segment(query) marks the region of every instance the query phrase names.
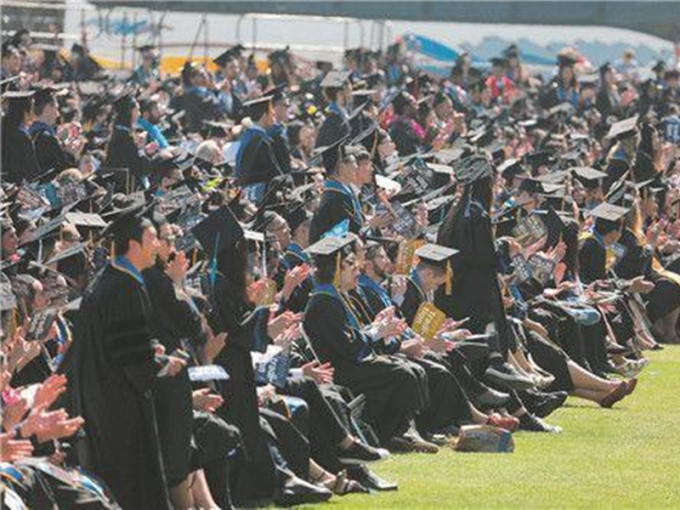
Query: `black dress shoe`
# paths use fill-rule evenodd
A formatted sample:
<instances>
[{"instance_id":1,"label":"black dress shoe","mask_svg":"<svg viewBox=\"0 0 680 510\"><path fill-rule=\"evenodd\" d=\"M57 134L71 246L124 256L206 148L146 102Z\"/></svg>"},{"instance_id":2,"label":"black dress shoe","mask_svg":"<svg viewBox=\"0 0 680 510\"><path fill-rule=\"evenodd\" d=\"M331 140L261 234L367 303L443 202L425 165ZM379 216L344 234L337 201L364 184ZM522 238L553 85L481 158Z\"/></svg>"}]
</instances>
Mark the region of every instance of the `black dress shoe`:
<instances>
[{"instance_id":1,"label":"black dress shoe","mask_svg":"<svg viewBox=\"0 0 680 510\"><path fill-rule=\"evenodd\" d=\"M562 428L558 426L549 425L539 418L529 413L525 413L519 417L519 430L534 432L558 433L562 432Z\"/></svg>"},{"instance_id":2,"label":"black dress shoe","mask_svg":"<svg viewBox=\"0 0 680 510\"><path fill-rule=\"evenodd\" d=\"M398 489L398 485L395 483L389 482L381 478L371 471L366 466L360 465L351 465L353 466L348 466L347 471L350 477L369 489L379 491L394 491Z\"/></svg>"},{"instance_id":3,"label":"black dress shoe","mask_svg":"<svg viewBox=\"0 0 680 510\"><path fill-rule=\"evenodd\" d=\"M511 399L510 395L490 388L485 391L474 398L475 403L482 409L496 409L505 407L510 403Z\"/></svg>"},{"instance_id":4,"label":"black dress shoe","mask_svg":"<svg viewBox=\"0 0 680 510\"><path fill-rule=\"evenodd\" d=\"M375 448L355 440L348 449L339 450L338 455L339 461L344 464L361 464L375 462L387 459L390 455L388 451L382 448Z\"/></svg>"},{"instance_id":5,"label":"black dress shoe","mask_svg":"<svg viewBox=\"0 0 680 510\"><path fill-rule=\"evenodd\" d=\"M552 393L539 394L532 403L527 405L527 408L531 413L540 418L545 418L564 404L568 396L567 392L554 392Z\"/></svg>"},{"instance_id":6,"label":"black dress shoe","mask_svg":"<svg viewBox=\"0 0 680 510\"><path fill-rule=\"evenodd\" d=\"M328 500L332 497L332 492L325 488L310 483L296 476L291 476L277 492L274 499L275 503L280 506L291 506L324 502Z\"/></svg>"},{"instance_id":7,"label":"black dress shoe","mask_svg":"<svg viewBox=\"0 0 680 510\"><path fill-rule=\"evenodd\" d=\"M529 378L522 375L513 367L507 363L504 362L489 366L485 372L484 376L491 381L506 388L513 390L523 390L533 388L535 385L534 381Z\"/></svg>"}]
</instances>

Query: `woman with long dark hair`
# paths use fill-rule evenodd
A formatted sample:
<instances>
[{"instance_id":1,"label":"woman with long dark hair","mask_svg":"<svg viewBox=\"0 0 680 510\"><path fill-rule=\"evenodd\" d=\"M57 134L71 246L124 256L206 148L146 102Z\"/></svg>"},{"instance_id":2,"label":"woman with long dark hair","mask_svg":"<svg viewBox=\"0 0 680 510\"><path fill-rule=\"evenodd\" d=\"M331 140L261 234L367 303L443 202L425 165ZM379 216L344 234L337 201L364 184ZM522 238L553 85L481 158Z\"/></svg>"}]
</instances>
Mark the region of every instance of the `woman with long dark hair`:
<instances>
[{"instance_id":1,"label":"woman with long dark hair","mask_svg":"<svg viewBox=\"0 0 680 510\"><path fill-rule=\"evenodd\" d=\"M115 113L113 130L107 146L106 155L104 166L111 168L126 168L129 172L128 178L125 182L121 181L117 183L117 191L129 193L135 191L141 187L147 188L148 179L151 163L149 157L138 148L135 137L135 128L139 115L139 106L136 100L131 95L124 95L113 104Z\"/></svg>"},{"instance_id":2,"label":"woman with long dark hair","mask_svg":"<svg viewBox=\"0 0 680 510\"><path fill-rule=\"evenodd\" d=\"M471 158L465 169L468 175L462 197L456 205L451 208L439 231L437 243L460 251L459 261L454 268L452 287L449 296L439 288L435 296L436 305L450 317L460 320L469 317L467 328L474 332L496 331L496 335L490 340L489 367L484 374L495 382L520 389L533 385L506 362L508 353L516 349L516 343L507 321L498 276L499 270L491 214L493 199L493 167L480 155Z\"/></svg>"},{"instance_id":3,"label":"woman with long dark hair","mask_svg":"<svg viewBox=\"0 0 680 510\"><path fill-rule=\"evenodd\" d=\"M25 179L31 181L41 173L34 147L27 128L31 121L33 105L33 92L6 92L2 97L6 101L5 111L2 120L2 181L18 184Z\"/></svg>"}]
</instances>

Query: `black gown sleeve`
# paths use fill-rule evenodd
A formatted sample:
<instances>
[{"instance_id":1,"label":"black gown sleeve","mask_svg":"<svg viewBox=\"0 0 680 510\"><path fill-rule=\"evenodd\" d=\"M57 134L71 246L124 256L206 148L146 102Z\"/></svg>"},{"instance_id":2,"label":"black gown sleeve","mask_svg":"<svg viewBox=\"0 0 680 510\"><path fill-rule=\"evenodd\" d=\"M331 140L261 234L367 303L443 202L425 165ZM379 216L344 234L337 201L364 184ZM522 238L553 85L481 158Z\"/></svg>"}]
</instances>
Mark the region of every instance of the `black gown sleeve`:
<instances>
[{"instance_id":1,"label":"black gown sleeve","mask_svg":"<svg viewBox=\"0 0 680 510\"><path fill-rule=\"evenodd\" d=\"M596 239L592 238L588 238L583 243L579 251L579 260L580 276L584 283L589 283L606 278L606 252L598 243Z\"/></svg>"},{"instance_id":2,"label":"black gown sleeve","mask_svg":"<svg viewBox=\"0 0 680 510\"><path fill-rule=\"evenodd\" d=\"M342 303L329 296L321 295L316 295L311 298L305 314L304 328L312 343L314 349L322 362L330 361L333 365L348 364L354 364L365 345L363 336L360 332L354 331L347 323Z\"/></svg>"},{"instance_id":3,"label":"black gown sleeve","mask_svg":"<svg viewBox=\"0 0 680 510\"><path fill-rule=\"evenodd\" d=\"M406 292L404 296L404 300L400 308L402 314L405 320L408 322L409 326L412 326L417 313L418 309L422 303L422 299L418 290L410 279L408 280Z\"/></svg>"},{"instance_id":4,"label":"black gown sleeve","mask_svg":"<svg viewBox=\"0 0 680 510\"><path fill-rule=\"evenodd\" d=\"M104 348L112 360L123 372L126 377L140 393L151 388L160 368L159 364L155 360L154 341L152 340L147 315L149 305L143 289L135 282L129 282L130 277L124 276L115 280L120 284L107 286L108 296L104 297L105 306L103 310L106 316L102 318L106 325L102 329Z\"/></svg>"}]
</instances>

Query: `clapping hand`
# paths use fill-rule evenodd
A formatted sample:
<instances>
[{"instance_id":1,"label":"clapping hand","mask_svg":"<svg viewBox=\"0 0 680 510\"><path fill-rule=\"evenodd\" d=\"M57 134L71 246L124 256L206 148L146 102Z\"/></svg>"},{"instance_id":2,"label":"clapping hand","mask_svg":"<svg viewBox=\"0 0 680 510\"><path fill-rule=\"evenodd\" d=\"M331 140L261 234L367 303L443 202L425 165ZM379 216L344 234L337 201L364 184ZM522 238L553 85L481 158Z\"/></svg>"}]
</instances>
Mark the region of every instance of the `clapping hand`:
<instances>
[{"instance_id":1,"label":"clapping hand","mask_svg":"<svg viewBox=\"0 0 680 510\"><path fill-rule=\"evenodd\" d=\"M271 312L267 327L267 333L270 338L276 338L293 325L301 323L302 317L302 313L294 314L289 311L283 313L276 316Z\"/></svg>"},{"instance_id":2,"label":"clapping hand","mask_svg":"<svg viewBox=\"0 0 680 510\"><path fill-rule=\"evenodd\" d=\"M311 272L311 267L307 264L302 264L288 271L285 276L282 291L283 298L287 301L290 297L295 289L307 279Z\"/></svg>"},{"instance_id":3,"label":"clapping hand","mask_svg":"<svg viewBox=\"0 0 680 510\"><path fill-rule=\"evenodd\" d=\"M19 440L13 439L14 435L13 433L8 433L4 434L0 434L0 462L12 462L31 455L33 451L33 446L29 440Z\"/></svg>"},{"instance_id":4,"label":"clapping hand","mask_svg":"<svg viewBox=\"0 0 680 510\"><path fill-rule=\"evenodd\" d=\"M322 364L315 360L302 366L301 368L304 376L311 378L318 384L332 384L333 381L334 369L329 362Z\"/></svg>"},{"instance_id":5,"label":"clapping hand","mask_svg":"<svg viewBox=\"0 0 680 510\"><path fill-rule=\"evenodd\" d=\"M59 374L54 374L46 379L40 386L36 392L33 403L34 407L42 407L46 409L50 408L52 404L56 401L58 397L66 391L67 379L65 375Z\"/></svg>"},{"instance_id":6,"label":"clapping hand","mask_svg":"<svg viewBox=\"0 0 680 510\"><path fill-rule=\"evenodd\" d=\"M209 412L213 412L224 403L223 397L219 395L211 393L210 388L204 388L192 392L193 407L198 410Z\"/></svg>"},{"instance_id":7,"label":"clapping hand","mask_svg":"<svg viewBox=\"0 0 680 510\"><path fill-rule=\"evenodd\" d=\"M289 350L291 346L295 341L301 337L300 323L295 323L283 332L274 338L274 344L281 347L284 350Z\"/></svg>"}]
</instances>

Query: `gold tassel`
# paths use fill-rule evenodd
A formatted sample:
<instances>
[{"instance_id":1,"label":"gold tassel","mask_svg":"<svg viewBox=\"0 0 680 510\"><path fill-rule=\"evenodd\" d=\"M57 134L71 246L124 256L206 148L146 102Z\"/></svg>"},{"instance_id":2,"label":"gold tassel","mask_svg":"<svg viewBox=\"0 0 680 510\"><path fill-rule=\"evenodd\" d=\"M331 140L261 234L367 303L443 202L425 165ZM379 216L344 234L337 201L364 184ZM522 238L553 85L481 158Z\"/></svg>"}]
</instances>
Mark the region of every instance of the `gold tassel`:
<instances>
[{"instance_id":1,"label":"gold tassel","mask_svg":"<svg viewBox=\"0 0 680 510\"><path fill-rule=\"evenodd\" d=\"M197 259L197 249L195 248L193 249L192 260L192 267L196 265Z\"/></svg>"},{"instance_id":2,"label":"gold tassel","mask_svg":"<svg viewBox=\"0 0 680 510\"><path fill-rule=\"evenodd\" d=\"M450 260L447 263L446 271L445 294L448 296L450 296L452 292L452 283L453 273Z\"/></svg>"},{"instance_id":3,"label":"gold tassel","mask_svg":"<svg viewBox=\"0 0 680 510\"><path fill-rule=\"evenodd\" d=\"M336 288L336 289L340 290L341 276L341 257L339 252L336 257L336 265L334 277L334 281L333 283Z\"/></svg>"},{"instance_id":4,"label":"gold tassel","mask_svg":"<svg viewBox=\"0 0 680 510\"><path fill-rule=\"evenodd\" d=\"M12 339L16 333L18 322L18 316L17 318L18 313L16 308L13 308L11 313L9 327L9 332L8 338Z\"/></svg>"}]
</instances>

